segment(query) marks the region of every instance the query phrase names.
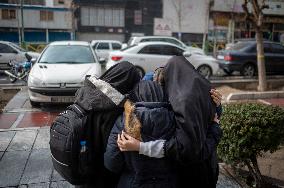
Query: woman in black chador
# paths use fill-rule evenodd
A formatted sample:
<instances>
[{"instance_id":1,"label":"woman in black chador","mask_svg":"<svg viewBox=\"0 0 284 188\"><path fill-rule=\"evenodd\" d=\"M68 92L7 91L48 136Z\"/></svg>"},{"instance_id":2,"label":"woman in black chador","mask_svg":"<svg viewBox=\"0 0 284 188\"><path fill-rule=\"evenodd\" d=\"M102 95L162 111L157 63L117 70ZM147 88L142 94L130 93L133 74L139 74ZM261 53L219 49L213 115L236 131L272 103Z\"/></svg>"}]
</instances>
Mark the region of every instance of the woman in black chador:
<instances>
[{"instance_id":1,"label":"woman in black chador","mask_svg":"<svg viewBox=\"0 0 284 188\"><path fill-rule=\"evenodd\" d=\"M135 66L127 62L121 62L107 70L100 78L93 77L87 78L85 81L84 86L77 91L76 96L75 103L82 107L85 111L89 112L86 125L86 143L90 156L86 162L88 165L86 184L78 187L110 188L116 187L116 186L119 175L112 173L105 168L104 165L103 157L110 132L118 116L122 114L123 110L123 105L125 101L125 94L132 90L133 88L141 79L139 72L136 70Z\"/></svg>"}]
</instances>

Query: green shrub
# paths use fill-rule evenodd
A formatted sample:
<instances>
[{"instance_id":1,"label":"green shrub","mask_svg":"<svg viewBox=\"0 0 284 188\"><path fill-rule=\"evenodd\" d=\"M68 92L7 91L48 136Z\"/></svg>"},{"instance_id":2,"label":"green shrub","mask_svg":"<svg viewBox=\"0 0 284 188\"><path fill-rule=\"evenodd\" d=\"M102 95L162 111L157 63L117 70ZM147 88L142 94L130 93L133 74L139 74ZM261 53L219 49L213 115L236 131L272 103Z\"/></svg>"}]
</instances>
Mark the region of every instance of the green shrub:
<instances>
[{"instance_id":1,"label":"green shrub","mask_svg":"<svg viewBox=\"0 0 284 188\"><path fill-rule=\"evenodd\" d=\"M260 173L257 162L257 157L268 151L273 152L278 149L284 136L284 110L283 108L261 104L251 103L244 104L231 104L225 105L221 120L221 124L223 131L223 137L218 147L218 156L225 162L232 165L239 164L243 164L247 166L251 175L254 177L257 187L264 187L265 182Z\"/></svg>"}]
</instances>

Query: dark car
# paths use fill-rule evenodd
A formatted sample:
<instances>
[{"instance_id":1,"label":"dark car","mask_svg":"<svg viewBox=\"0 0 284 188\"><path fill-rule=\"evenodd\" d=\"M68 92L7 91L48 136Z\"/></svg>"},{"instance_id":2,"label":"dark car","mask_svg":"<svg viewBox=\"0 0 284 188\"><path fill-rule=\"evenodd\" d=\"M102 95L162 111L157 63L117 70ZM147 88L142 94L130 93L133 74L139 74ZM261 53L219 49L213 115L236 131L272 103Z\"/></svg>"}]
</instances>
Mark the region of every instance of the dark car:
<instances>
[{"instance_id":1,"label":"dark car","mask_svg":"<svg viewBox=\"0 0 284 188\"><path fill-rule=\"evenodd\" d=\"M220 67L228 74L230 74L234 71L239 71L243 76L247 76L251 77L257 73L257 58L256 41L242 41L235 44L228 49L218 53L217 58L219 62ZM284 74L284 46L280 44L271 42L264 41L264 52L266 71L269 74Z\"/></svg>"}]
</instances>

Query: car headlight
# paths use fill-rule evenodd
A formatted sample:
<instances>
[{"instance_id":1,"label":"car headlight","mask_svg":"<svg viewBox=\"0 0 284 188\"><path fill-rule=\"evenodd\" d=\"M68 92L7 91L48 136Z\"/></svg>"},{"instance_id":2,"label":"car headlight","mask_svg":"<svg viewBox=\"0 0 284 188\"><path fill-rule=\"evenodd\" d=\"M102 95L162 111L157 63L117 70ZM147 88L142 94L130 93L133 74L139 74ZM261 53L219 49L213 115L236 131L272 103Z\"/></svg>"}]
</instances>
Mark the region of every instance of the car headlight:
<instances>
[{"instance_id":1,"label":"car headlight","mask_svg":"<svg viewBox=\"0 0 284 188\"><path fill-rule=\"evenodd\" d=\"M33 76L29 75L28 84L28 86L35 87L43 87L45 84L42 80Z\"/></svg>"}]
</instances>

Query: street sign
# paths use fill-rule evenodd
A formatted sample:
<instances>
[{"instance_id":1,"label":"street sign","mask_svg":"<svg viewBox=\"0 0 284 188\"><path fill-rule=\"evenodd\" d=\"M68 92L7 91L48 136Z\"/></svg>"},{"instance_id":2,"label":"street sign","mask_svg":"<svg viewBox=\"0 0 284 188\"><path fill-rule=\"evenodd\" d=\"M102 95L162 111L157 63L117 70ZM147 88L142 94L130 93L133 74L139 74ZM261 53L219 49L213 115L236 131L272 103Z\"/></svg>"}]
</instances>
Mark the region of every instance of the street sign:
<instances>
[{"instance_id":1,"label":"street sign","mask_svg":"<svg viewBox=\"0 0 284 188\"><path fill-rule=\"evenodd\" d=\"M154 18L154 35L165 36L172 36L171 26L171 22L169 20L165 19L158 18Z\"/></svg>"}]
</instances>

